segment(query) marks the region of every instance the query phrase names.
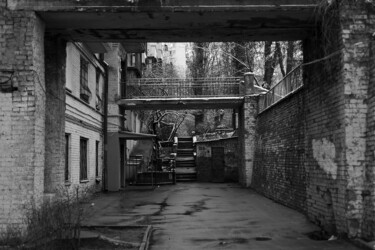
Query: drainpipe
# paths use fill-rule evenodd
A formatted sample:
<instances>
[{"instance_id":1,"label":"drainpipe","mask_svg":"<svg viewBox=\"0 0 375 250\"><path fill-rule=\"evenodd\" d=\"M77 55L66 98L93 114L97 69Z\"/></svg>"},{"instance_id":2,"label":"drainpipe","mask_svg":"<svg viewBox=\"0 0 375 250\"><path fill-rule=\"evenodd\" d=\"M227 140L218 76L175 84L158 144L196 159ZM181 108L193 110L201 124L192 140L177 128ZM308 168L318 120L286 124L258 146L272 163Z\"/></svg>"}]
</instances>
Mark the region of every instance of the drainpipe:
<instances>
[{"instance_id":1,"label":"drainpipe","mask_svg":"<svg viewBox=\"0 0 375 250\"><path fill-rule=\"evenodd\" d=\"M109 79L108 74L109 74L108 69L108 65L107 63L103 61L102 64L105 70L104 89L104 112L103 127L103 131L104 151L103 160L102 179L103 183L102 184L102 191L106 191L107 189L107 162L108 140L107 129L108 123L107 125L108 115L108 83Z\"/></svg>"}]
</instances>

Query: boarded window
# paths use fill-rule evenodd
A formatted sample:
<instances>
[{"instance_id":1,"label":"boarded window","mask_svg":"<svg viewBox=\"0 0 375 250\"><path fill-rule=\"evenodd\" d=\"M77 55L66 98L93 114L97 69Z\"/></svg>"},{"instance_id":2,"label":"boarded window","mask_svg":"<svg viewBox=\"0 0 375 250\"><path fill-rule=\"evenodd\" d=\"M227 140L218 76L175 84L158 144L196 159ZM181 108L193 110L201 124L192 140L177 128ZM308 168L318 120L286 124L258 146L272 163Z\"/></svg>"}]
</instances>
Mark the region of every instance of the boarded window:
<instances>
[{"instance_id":1,"label":"boarded window","mask_svg":"<svg viewBox=\"0 0 375 250\"><path fill-rule=\"evenodd\" d=\"M70 157L69 152L70 139L70 135L69 134L65 134L65 167L64 178L65 182L68 182L69 180L70 175L69 168L69 161Z\"/></svg>"},{"instance_id":2,"label":"boarded window","mask_svg":"<svg viewBox=\"0 0 375 250\"><path fill-rule=\"evenodd\" d=\"M87 175L88 155L88 141L86 138L82 138L81 136L80 141L80 180L87 180Z\"/></svg>"}]
</instances>

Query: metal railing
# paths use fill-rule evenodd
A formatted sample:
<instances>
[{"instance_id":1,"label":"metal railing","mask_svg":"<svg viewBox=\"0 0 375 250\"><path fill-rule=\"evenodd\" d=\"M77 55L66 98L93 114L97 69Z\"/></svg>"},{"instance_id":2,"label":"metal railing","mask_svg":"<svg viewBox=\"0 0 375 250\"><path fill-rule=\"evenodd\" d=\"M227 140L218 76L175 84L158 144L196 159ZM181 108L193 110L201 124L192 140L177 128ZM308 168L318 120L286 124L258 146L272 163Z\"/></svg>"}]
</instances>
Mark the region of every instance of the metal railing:
<instances>
[{"instance_id":1,"label":"metal railing","mask_svg":"<svg viewBox=\"0 0 375 250\"><path fill-rule=\"evenodd\" d=\"M226 78L208 78L190 79L154 78L141 78L129 80L126 84L126 91L121 98L131 99L150 98L177 98L200 97L218 97L227 96L231 97L240 95L239 89L241 78L237 77L228 77Z\"/></svg>"},{"instance_id":2,"label":"metal railing","mask_svg":"<svg viewBox=\"0 0 375 250\"><path fill-rule=\"evenodd\" d=\"M279 82L268 91L260 100L260 105L259 109L262 111L273 105L296 91L303 86L303 65L301 64L294 69L290 72Z\"/></svg>"}]
</instances>

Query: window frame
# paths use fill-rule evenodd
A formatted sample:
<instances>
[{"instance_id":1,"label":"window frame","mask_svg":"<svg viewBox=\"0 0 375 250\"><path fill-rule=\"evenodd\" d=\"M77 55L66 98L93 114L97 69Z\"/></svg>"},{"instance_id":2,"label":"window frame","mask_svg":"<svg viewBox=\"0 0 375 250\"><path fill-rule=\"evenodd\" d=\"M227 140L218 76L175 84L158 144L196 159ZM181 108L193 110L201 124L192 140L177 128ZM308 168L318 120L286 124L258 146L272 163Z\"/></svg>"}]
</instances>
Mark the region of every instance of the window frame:
<instances>
[{"instance_id":1,"label":"window frame","mask_svg":"<svg viewBox=\"0 0 375 250\"><path fill-rule=\"evenodd\" d=\"M98 174L100 173L99 168L99 155L100 141L96 141L95 145L95 149L96 153L95 154L96 158L95 167L95 176L97 179L100 175Z\"/></svg>"},{"instance_id":2,"label":"window frame","mask_svg":"<svg viewBox=\"0 0 375 250\"><path fill-rule=\"evenodd\" d=\"M89 156L88 158L89 152L89 148L88 146L89 142L88 138L82 137L80 137L80 167L79 178L81 182L89 181L88 180L88 166Z\"/></svg>"},{"instance_id":3,"label":"window frame","mask_svg":"<svg viewBox=\"0 0 375 250\"><path fill-rule=\"evenodd\" d=\"M89 63L82 55L80 58L80 98L87 103L89 103L91 95L91 92L89 88L88 74L89 68Z\"/></svg>"},{"instance_id":4,"label":"window frame","mask_svg":"<svg viewBox=\"0 0 375 250\"><path fill-rule=\"evenodd\" d=\"M65 133L65 160L64 175L64 179L65 183L70 183L70 179L71 175L70 170L70 160L71 156L70 154L70 150L71 134L69 133Z\"/></svg>"}]
</instances>

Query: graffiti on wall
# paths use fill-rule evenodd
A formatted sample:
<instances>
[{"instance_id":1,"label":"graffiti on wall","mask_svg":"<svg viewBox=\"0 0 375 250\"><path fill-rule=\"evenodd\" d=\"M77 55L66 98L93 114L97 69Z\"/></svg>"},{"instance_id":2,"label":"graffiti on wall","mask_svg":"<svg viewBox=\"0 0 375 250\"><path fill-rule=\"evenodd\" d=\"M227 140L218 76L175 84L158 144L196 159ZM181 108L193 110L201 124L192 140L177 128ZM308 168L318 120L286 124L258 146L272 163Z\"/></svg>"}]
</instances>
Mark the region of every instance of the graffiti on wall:
<instances>
[{"instance_id":1,"label":"graffiti on wall","mask_svg":"<svg viewBox=\"0 0 375 250\"><path fill-rule=\"evenodd\" d=\"M317 140L313 139L312 144L313 151L313 155L314 159L318 162L318 164L324 171L326 173L332 177L334 179L338 178L337 177L337 165L334 160L335 160L336 152L335 145L331 142L324 138L321 140Z\"/></svg>"}]
</instances>

